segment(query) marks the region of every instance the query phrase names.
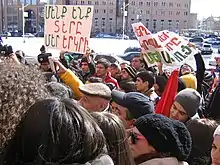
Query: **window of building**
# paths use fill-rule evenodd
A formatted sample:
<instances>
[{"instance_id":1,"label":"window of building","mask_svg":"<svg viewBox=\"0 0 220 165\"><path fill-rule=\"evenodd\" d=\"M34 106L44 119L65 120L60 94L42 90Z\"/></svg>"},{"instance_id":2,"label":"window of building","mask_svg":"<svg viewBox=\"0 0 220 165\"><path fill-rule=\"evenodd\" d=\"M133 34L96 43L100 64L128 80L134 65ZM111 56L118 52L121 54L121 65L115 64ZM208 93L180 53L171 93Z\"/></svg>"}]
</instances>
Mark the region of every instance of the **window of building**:
<instances>
[{"instance_id":1,"label":"window of building","mask_svg":"<svg viewBox=\"0 0 220 165\"><path fill-rule=\"evenodd\" d=\"M154 6L158 6L158 2L154 2Z\"/></svg>"},{"instance_id":2,"label":"window of building","mask_svg":"<svg viewBox=\"0 0 220 165\"><path fill-rule=\"evenodd\" d=\"M77 5L78 3L76 0L74 4Z\"/></svg>"},{"instance_id":3,"label":"window of building","mask_svg":"<svg viewBox=\"0 0 220 165\"><path fill-rule=\"evenodd\" d=\"M173 7L173 3L170 2L169 5L169 7Z\"/></svg>"},{"instance_id":4,"label":"window of building","mask_svg":"<svg viewBox=\"0 0 220 165\"><path fill-rule=\"evenodd\" d=\"M105 20L105 18L102 18L102 20Z\"/></svg>"},{"instance_id":5,"label":"window of building","mask_svg":"<svg viewBox=\"0 0 220 165\"><path fill-rule=\"evenodd\" d=\"M140 14L143 14L143 10L140 10Z\"/></svg>"},{"instance_id":6,"label":"window of building","mask_svg":"<svg viewBox=\"0 0 220 165\"><path fill-rule=\"evenodd\" d=\"M187 4L185 4L185 8L188 8L190 6Z\"/></svg>"},{"instance_id":7,"label":"window of building","mask_svg":"<svg viewBox=\"0 0 220 165\"><path fill-rule=\"evenodd\" d=\"M88 5L92 5L92 1L88 1Z\"/></svg>"},{"instance_id":8,"label":"window of building","mask_svg":"<svg viewBox=\"0 0 220 165\"><path fill-rule=\"evenodd\" d=\"M98 21L96 19L95 21L95 25L97 28L98 24Z\"/></svg>"},{"instance_id":9,"label":"window of building","mask_svg":"<svg viewBox=\"0 0 220 165\"><path fill-rule=\"evenodd\" d=\"M101 30L103 34L105 31L105 29L103 28Z\"/></svg>"},{"instance_id":10,"label":"window of building","mask_svg":"<svg viewBox=\"0 0 220 165\"><path fill-rule=\"evenodd\" d=\"M95 5L99 5L99 1L95 1Z\"/></svg>"},{"instance_id":11,"label":"window of building","mask_svg":"<svg viewBox=\"0 0 220 165\"><path fill-rule=\"evenodd\" d=\"M150 2L146 2L146 5L149 6L150 6Z\"/></svg>"},{"instance_id":12,"label":"window of building","mask_svg":"<svg viewBox=\"0 0 220 165\"><path fill-rule=\"evenodd\" d=\"M95 13L98 13L98 9L95 9Z\"/></svg>"},{"instance_id":13,"label":"window of building","mask_svg":"<svg viewBox=\"0 0 220 165\"><path fill-rule=\"evenodd\" d=\"M95 18L95 20L98 20L98 18Z\"/></svg>"},{"instance_id":14,"label":"window of building","mask_svg":"<svg viewBox=\"0 0 220 165\"><path fill-rule=\"evenodd\" d=\"M17 0L13 0L13 5L17 5L18 3L18 1ZM4 1L5 0L3 0L3 1Z\"/></svg>"},{"instance_id":15,"label":"window of building","mask_svg":"<svg viewBox=\"0 0 220 165\"><path fill-rule=\"evenodd\" d=\"M184 16L187 16L188 14L188 12L184 12Z\"/></svg>"},{"instance_id":16,"label":"window of building","mask_svg":"<svg viewBox=\"0 0 220 165\"><path fill-rule=\"evenodd\" d=\"M176 14L178 17L180 15L180 11L177 11Z\"/></svg>"},{"instance_id":17,"label":"window of building","mask_svg":"<svg viewBox=\"0 0 220 165\"><path fill-rule=\"evenodd\" d=\"M156 20L153 20L153 28L156 29Z\"/></svg>"},{"instance_id":18,"label":"window of building","mask_svg":"<svg viewBox=\"0 0 220 165\"><path fill-rule=\"evenodd\" d=\"M163 8L166 4L165 2L162 2L162 3Z\"/></svg>"},{"instance_id":19,"label":"window of building","mask_svg":"<svg viewBox=\"0 0 220 165\"><path fill-rule=\"evenodd\" d=\"M109 18L109 20L114 20L111 18Z\"/></svg>"},{"instance_id":20,"label":"window of building","mask_svg":"<svg viewBox=\"0 0 220 165\"><path fill-rule=\"evenodd\" d=\"M106 9L103 9L103 13L106 13Z\"/></svg>"},{"instance_id":21,"label":"window of building","mask_svg":"<svg viewBox=\"0 0 220 165\"><path fill-rule=\"evenodd\" d=\"M164 16L165 16L165 11L161 11L161 15Z\"/></svg>"},{"instance_id":22,"label":"window of building","mask_svg":"<svg viewBox=\"0 0 220 165\"><path fill-rule=\"evenodd\" d=\"M142 0L141 2L140 0L139 5L142 6L143 4Z\"/></svg>"},{"instance_id":23,"label":"window of building","mask_svg":"<svg viewBox=\"0 0 220 165\"><path fill-rule=\"evenodd\" d=\"M109 13L113 13L113 11L115 10L111 9L110 8Z\"/></svg>"},{"instance_id":24,"label":"window of building","mask_svg":"<svg viewBox=\"0 0 220 165\"><path fill-rule=\"evenodd\" d=\"M131 5L135 6L135 1L132 1Z\"/></svg>"},{"instance_id":25,"label":"window of building","mask_svg":"<svg viewBox=\"0 0 220 165\"><path fill-rule=\"evenodd\" d=\"M131 20L132 21L134 21L133 17Z\"/></svg>"},{"instance_id":26,"label":"window of building","mask_svg":"<svg viewBox=\"0 0 220 165\"><path fill-rule=\"evenodd\" d=\"M150 11L147 10L146 13L148 16L150 13Z\"/></svg>"},{"instance_id":27,"label":"window of building","mask_svg":"<svg viewBox=\"0 0 220 165\"><path fill-rule=\"evenodd\" d=\"M65 0L65 4L68 5L70 5L70 0Z\"/></svg>"},{"instance_id":28,"label":"window of building","mask_svg":"<svg viewBox=\"0 0 220 165\"><path fill-rule=\"evenodd\" d=\"M172 11L169 11L169 16L172 16Z\"/></svg>"},{"instance_id":29,"label":"window of building","mask_svg":"<svg viewBox=\"0 0 220 165\"><path fill-rule=\"evenodd\" d=\"M102 5L106 5L106 1L102 1Z\"/></svg>"},{"instance_id":30,"label":"window of building","mask_svg":"<svg viewBox=\"0 0 220 165\"><path fill-rule=\"evenodd\" d=\"M113 5L114 5L114 2L111 2L108 4Z\"/></svg>"},{"instance_id":31,"label":"window of building","mask_svg":"<svg viewBox=\"0 0 220 165\"><path fill-rule=\"evenodd\" d=\"M102 26L105 26L105 21L102 21Z\"/></svg>"},{"instance_id":32,"label":"window of building","mask_svg":"<svg viewBox=\"0 0 220 165\"><path fill-rule=\"evenodd\" d=\"M84 5L84 1L81 1L81 5Z\"/></svg>"},{"instance_id":33,"label":"window of building","mask_svg":"<svg viewBox=\"0 0 220 165\"><path fill-rule=\"evenodd\" d=\"M178 4L177 3L177 7L180 7L182 5Z\"/></svg>"}]
</instances>

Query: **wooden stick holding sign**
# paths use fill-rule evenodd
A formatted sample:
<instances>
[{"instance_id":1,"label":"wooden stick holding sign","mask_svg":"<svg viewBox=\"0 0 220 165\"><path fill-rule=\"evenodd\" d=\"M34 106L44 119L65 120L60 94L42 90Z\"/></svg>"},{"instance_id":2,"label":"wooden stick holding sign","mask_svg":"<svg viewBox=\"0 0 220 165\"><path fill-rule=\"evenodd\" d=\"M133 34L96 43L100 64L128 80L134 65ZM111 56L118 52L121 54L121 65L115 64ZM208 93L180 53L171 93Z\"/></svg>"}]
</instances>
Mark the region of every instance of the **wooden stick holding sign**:
<instances>
[{"instance_id":1,"label":"wooden stick holding sign","mask_svg":"<svg viewBox=\"0 0 220 165\"><path fill-rule=\"evenodd\" d=\"M91 31L93 12L93 6L81 6L61 5L46 5L45 8L45 45L50 48L56 48L61 50L62 51L75 52L85 54L89 43L89 41Z\"/></svg>"}]
</instances>

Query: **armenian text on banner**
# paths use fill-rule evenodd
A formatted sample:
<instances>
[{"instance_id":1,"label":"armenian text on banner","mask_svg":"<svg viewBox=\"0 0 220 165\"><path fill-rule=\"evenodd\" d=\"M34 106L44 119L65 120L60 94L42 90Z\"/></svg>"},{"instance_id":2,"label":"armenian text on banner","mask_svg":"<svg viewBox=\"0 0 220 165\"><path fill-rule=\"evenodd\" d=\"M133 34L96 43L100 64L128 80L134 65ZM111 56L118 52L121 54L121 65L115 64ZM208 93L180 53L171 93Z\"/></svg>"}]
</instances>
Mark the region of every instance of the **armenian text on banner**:
<instances>
[{"instance_id":1,"label":"armenian text on banner","mask_svg":"<svg viewBox=\"0 0 220 165\"><path fill-rule=\"evenodd\" d=\"M91 30L93 13L93 6L88 6L84 5L82 6L60 5L46 5L45 8L45 35L44 37L45 41L45 45L50 48L56 48L65 51L81 53L85 53L88 47Z\"/></svg>"},{"instance_id":2,"label":"armenian text on banner","mask_svg":"<svg viewBox=\"0 0 220 165\"><path fill-rule=\"evenodd\" d=\"M162 35L164 31L160 32L156 34L152 34L141 22L137 23L132 24L133 29L140 44L142 48L142 54L144 59L148 65L148 66L152 66L157 64L157 62L161 62L168 66L177 66L184 62L187 58L193 54L197 51L193 48L188 46L188 41L186 41L181 37L171 32L166 35ZM174 49L168 49L166 44L167 44L171 46L172 45ZM178 43L173 43L174 41L178 41Z\"/></svg>"},{"instance_id":3,"label":"armenian text on banner","mask_svg":"<svg viewBox=\"0 0 220 165\"><path fill-rule=\"evenodd\" d=\"M187 41L183 38L177 34L176 33L165 30L166 31L161 31L156 34L155 37L155 38L157 41L164 49L165 50L171 54L173 59L179 63L183 63L187 60L186 59L194 55L199 52L194 48L195 47L189 46L189 42Z\"/></svg>"}]
</instances>

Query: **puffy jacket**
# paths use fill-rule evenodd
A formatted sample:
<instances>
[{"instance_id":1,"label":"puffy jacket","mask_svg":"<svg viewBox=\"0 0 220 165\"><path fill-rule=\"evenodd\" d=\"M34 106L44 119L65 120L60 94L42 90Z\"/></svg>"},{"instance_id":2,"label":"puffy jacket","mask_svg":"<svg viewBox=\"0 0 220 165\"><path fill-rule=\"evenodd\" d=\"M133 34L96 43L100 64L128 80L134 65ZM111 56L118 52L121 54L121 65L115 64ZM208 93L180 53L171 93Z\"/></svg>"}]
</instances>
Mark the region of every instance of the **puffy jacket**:
<instances>
[{"instance_id":1,"label":"puffy jacket","mask_svg":"<svg viewBox=\"0 0 220 165\"><path fill-rule=\"evenodd\" d=\"M61 78L63 82L71 88L74 94L74 95L77 100L81 98L82 96L82 94L79 89L80 86L84 84L83 83L69 68L64 74L61 74L60 78Z\"/></svg>"}]
</instances>

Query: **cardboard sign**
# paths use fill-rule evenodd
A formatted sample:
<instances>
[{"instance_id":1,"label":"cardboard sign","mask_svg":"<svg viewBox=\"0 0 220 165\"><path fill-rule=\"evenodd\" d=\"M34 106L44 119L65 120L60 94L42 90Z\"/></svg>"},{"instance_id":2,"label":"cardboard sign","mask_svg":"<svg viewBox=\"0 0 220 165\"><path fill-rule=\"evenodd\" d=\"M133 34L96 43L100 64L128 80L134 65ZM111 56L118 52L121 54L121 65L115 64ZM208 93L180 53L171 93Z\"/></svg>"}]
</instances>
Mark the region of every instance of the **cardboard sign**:
<instances>
[{"instance_id":1,"label":"cardboard sign","mask_svg":"<svg viewBox=\"0 0 220 165\"><path fill-rule=\"evenodd\" d=\"M161 61L167 65L173 65L174 60L172 60L170 56L157 41L154 37L152 33L140 22L138 23L136 23L132 24L133 29L140 44L142 48L142 55L148 66L152 66L157 65L158 62L162 62Z\"/></svg>"},{"instance_id":2,"label":"cardboard sign","mask_svg":"<svg viewBox=\"0 0 220 165\"><path fill-rule=\"evenodd\" d=\"M190 56L194 53L195 55L195 49L188 46L187 47L188 41L186 41L181 37L177 35L173 35L176 33L171 33L171 32L165 35L164 36L164 31L156 34L152 34L141 22L133 24L132 25L133 29L140 44L142 48L142 54L144 59L148 65L148 66L152 66L157 65L158 62L161 62L168 66L178 66L186 60L188 56ZM167 43L168 41L172 43L173 49L167 49L169 48L167 47L172 45ZM174 47L175 43L176 45L175 50ZM177 41L174 43L172 42ZM181 54L186 53L183 55Z\"/></svg>"},{"instance_id":3,"label":"cardboard sign","mask_svg":"<svg viewBox=\"0 0 220 165\"><path fill-rule=\"evenodd\" d=\"M93 6L81 6L61 5L46 5L45 8L45 45L50 48L56 48L64 51L81 53L83 54L85 53L88 46L91 31L93 12Z\"/></svg>"},{"instance_id":4,"label":"cardboard sign","mask_svg":"<svg viewBox=\"0 0 220 165\"><path fill-rule=\"evenodd\" d=\"M155 36L155 38L161 45L164 49L165 50L171 54L173 59L178 63L179 63L183 64L189 57L194 55L199 52L194 48L195 47L189 45L189 42L185 40L185 39L173 32L170 32L166 30L164 31L158 32Z\"/></svg>"}]
</instances>

